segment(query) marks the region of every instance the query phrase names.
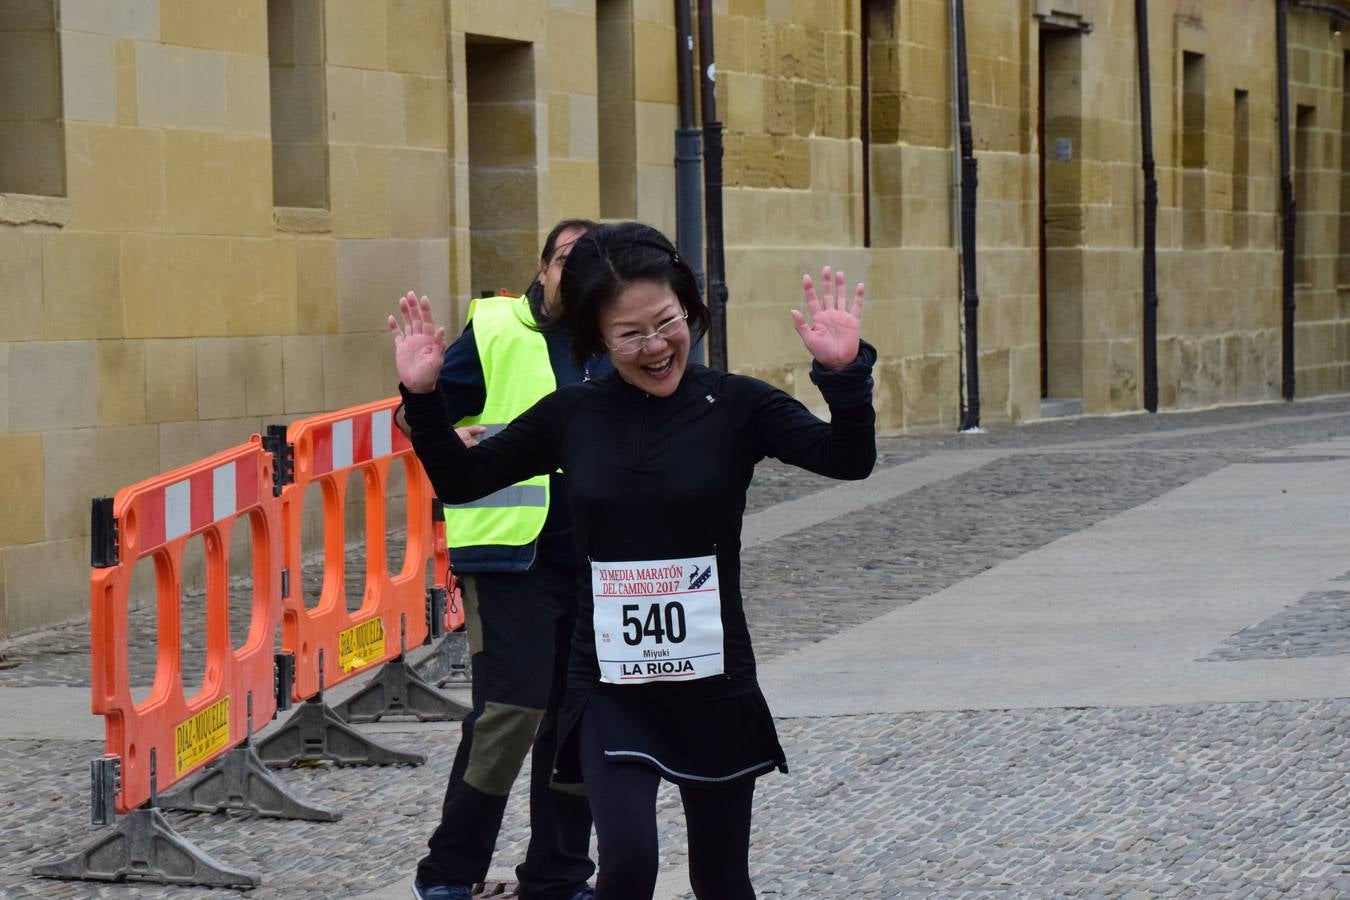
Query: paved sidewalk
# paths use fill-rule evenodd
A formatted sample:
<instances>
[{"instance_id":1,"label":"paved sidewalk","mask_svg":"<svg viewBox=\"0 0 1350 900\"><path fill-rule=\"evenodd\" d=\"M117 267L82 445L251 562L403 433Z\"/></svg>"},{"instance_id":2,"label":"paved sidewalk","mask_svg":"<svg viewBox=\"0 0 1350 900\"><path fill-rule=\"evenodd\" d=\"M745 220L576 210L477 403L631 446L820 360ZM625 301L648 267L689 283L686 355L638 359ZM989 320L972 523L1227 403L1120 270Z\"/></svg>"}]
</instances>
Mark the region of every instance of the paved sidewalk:
<instances>
[{"instance_id":1,"label":"paved sidewalk","mask_svg":"<svg viewBox=\"0 0 1350 900\"><path fill-rule=\"evenodd\" d=\"M757 472L744 535L746 596L762 677L793 772L759 782L752 862L759 897L1064 896L1350 896L1350 461L1350 398L1173 414L1059 421L981 435L935 435L882 440L879 470L866 482L840 485L769 462ZM265 875L253 897L407 897L408 875L434 819L457 736L457 725L398 722L366 727L386 740L433 757L425 768L308 769L282 773L303 794L346 811L343 821L327 825L171 814L175 828L218 858ZM227 897L233 891L45 882L27 876L31 864L71 851L99 830L87 825L87 760L101 752L101 723L88 714L88 676L78 626L11 641L0 650L21 664L0 676L0 897ZM659 799L663 860L659 898L686 897L685 844L677 794L665 789ZM517 791L509 807L493 873L507 878L527 838L524 798Z\"/></svg>"},{"instance_id":2,"label":"paved sidewalk","mask_svg":"<svg viewBox=\"0 0 1350 900\"><path fill-rule=\"evenodd\" d=\"M770 662L762 668L761 682L778 715L841 715L928 710L1148 706L1195 702L1220 703L1336 697L1350 692L1350 659L1343 629L1334 654L1219 661L1210 655L1246 627L1271 620L1310 597L1327 597L1350 590L1350 442L1350 438L1252 458L1207 475L1150 502L1033 551L901 609Z\"/></svg>"}]
</instances>

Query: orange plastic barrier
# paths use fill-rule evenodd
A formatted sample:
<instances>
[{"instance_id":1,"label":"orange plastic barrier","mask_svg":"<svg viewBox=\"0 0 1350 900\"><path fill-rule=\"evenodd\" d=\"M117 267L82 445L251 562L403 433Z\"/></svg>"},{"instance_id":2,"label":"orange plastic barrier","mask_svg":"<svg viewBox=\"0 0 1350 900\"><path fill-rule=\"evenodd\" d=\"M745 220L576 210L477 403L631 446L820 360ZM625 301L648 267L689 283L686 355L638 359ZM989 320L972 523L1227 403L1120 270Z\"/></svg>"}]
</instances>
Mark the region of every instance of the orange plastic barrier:
<instances>
[{"instance_id":1,"label":"orange plastic barrier","mask_svg":"<svg viewBox=\"0 0 1350 900\"><path fill-rule=\"evenodd\" d=\"M276 450L255 434L248 443L120 490L113 499L105 527L95 527L95 563L91 578L92 712L105 717L106 752L121 759L115 811L124 813L151 798L151 752L157 786L161 791L213 761L248 738L249 697L255 727L267 723L277 710L274 638L280 626L283 647L296 658L292 698L306 700L319 691L319 657L324 656L324 684L336 684L399 655L401 633L410 648L428 637L426 567L434 565L433 586L448 588L443 624L448 632L464 625L463 605L450 579L444 520L432 518L432 489L408 442L391 421L397 397L291 423L285 434L293 453L294 481L275 491ZM181 601L184 546L200 535L206 567L206 664L202 689L187 697L182 681ZM136 704L130 683L128 605L136 563L155 566L157 630L155 679L147 698ZM249 528L252 557L252 600L249 632L241 648L232 648L229 624L229 549L234 528ZM325 560L321 593L313 608L306 608L301 585L303 499L310 484L322 486ZM350 489L366 490L364 590L361 608L348 613L345 595L345 496ZM407 466L407 543L401 572L388 574L386 490L391 466Z\"/></svg>"},{"instance_id":2,"label":"orange plastic barrier","mask_svg":"<svg viewBox=\"0 0 1350 900\"><path fill-rule=\"evenodd\" d=\"M288 571L298 580L302 562L302 524L305 494L311 483L321 485L324 509L324 578L318 602L309 609L297 584L284 599L282 647L295 655L294 700L306 700L320 691L320 653L323 659L323 683L326 688L396 657L400 652L401 625L409 648L422 643L428 634L425 573L428 560L436 556L431 511L434 494L406 438L392 423L399 398L393 398L293 422L288 428L286 439L294 448L294 481L282 490L281 501L286 530L284 555ZM346 605L344 548L347 541L344 519L346 491L354 489L366 490L365 546L366 567L361 608L349 613ZM391 577L387 565L385 496L390 467L407 464L406 532L407 540L402 571ZM438 562L437 583L444 573Z\"/></svg>"},{"instance_id":3,"label":"orange plastic barrier","mask_svg":"<svg viewBox=\"0 0 1350 900\"><path fill-rule=\"evenodd\" d=\"M247 738L247 711L251 693L253 721L261 727L275 712L273 639L282 613L279 573L283 551L279 502L273 497L272 460L256 435L248 443L118 491L112 502L112 522L116 535L114 557L93 570L91 580L92 712L105 717L106 751L121 757L121 783L115 809L124 813L151 798L151 752L161 790L207 764ZM202 688L187 698L182 682L180 613L184 546L194 536L201 534L206 568L206 666ZM148 697L139 704L133 702L128 663L128 601L136 561L154 562L158 632L155 680ZM229 629L229 551L233 528L249 528L253 563L251 625L243 647L232 648Z\"/></svg>"}]
</instances>

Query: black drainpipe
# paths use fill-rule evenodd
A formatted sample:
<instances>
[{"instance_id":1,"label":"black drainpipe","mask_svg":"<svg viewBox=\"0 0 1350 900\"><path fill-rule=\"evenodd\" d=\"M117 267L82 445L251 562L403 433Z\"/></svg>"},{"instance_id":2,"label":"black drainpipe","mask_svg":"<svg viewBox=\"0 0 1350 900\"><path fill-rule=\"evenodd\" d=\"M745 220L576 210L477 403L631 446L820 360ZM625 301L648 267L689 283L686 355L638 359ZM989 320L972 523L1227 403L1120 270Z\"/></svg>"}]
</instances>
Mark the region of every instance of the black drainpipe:
<instances>
[{"instance_id":1,"label":"black drainpipe","mask_svg":"<svg viewBox=\"0 0 1350 900\"><path fill-rule=\"evenodd\" d=\"M714 59L713 13L711 0L698 0L699 46L704 154L704 201L706 221L707 269L707 294L711 317L711 325L708 335L709 367L728 371L726 323L727 288L725 282L722 188L723 168L722 123L716 118L716 75Z\"/></svg>"},{"instance_id":2,"label":"black drainpipe","mask_svg":"<svg viewBox=\"0 0 1350 900\"><path fill-rule=\"evenodd\" d=\"M1282 395L1285 400L1292 401L1295 395L1294 325L1295 321L1295 255L1296 213L1291 174L1289 127L1287 20L1287 0L1277 0L1277 35L1279 110L1279 146L1280 150L1283 257L1282 284L1283 297L1282 322Z\"/></svg>"},{"instance_id":3,"label":"black drainpipe","mask_svg":"<svg viewBox=\"0 0 1350 900\"><path fill-rule=\"evenodd\" d=\"M977 161L974 157L969 95L964 14L964 0L955 0L955 30L957 73L959 135L961 151L961 196L960 211L962 282L964 317L966 395L961 414L960 430L964 431L978 429L980 422L980 406L977 323L979 300L977 291L976 240Z\"/></svg>"},{"instance_id":4,"label":"black drainpipe","mask_svg":"<svg viewBox=\"0 0 1350 900\"><path fill-rule=\"evenodd\" d=\"M676 243L681 255L693 270L701 293L704 289L704 266L702 199L699 187L702 165L701 132L695 125L695 90L693 82L693 37L690 0L674 0L677 38L677 74L679 122L675 137L676 200ZM699 339L690 352L698 362L704 359L703 339Z\"/></svg>"},{"instance_id":5,"label":"black drainpipe","mask_svg":"<svg viewBox=\"0 0 1350 900\"><path fill-rule=\"evenodd\" d=\"M870 111L871 99L870 95L871 83L870 78L870 15L865 3L862 4L859 29L861 50L860 77L861 98L860 109L860 133L862 156L862 209L863 243L864 248L871 246L871 218L870 214L871 198Z\"/></svg>"},{"instance_id":6,"label":"black drainpipe","mask_svg":"<svg viewBox=\"0 0 1350 900\"><path fill-rule=\"evenodd\" d=\"M1158 199L1151 118L1151 82L1149 58L1147 0L1135 0L1141 115L1142 163L1144 186L1143 304L1143 350L1144 402L1147 412L1156 413L1158 408L1157 337L1157 318L1158 298L1157 293L1156 234Z\"/></svg>"}]
</instances>

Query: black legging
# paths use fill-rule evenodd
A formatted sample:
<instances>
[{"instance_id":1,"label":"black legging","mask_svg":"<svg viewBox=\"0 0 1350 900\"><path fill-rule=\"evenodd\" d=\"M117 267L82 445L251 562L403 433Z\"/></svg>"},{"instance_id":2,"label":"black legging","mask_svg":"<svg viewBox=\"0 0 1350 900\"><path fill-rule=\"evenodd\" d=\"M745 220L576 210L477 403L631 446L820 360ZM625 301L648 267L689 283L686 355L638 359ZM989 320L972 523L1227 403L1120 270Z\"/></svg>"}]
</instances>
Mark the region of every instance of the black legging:
<instances>
[{"instance_id":1,"label":"black legging","mask_svg":"<svg viewBox=\"0 0 1350 900\"><path fill-rule=\"evenodd\" d=\"M606 760L593 724L584 715L579 730L579 759L594 822L598 845L597 900L651 900L655 887L659 862L655 804L660 777L657 771L642 763ZM687 825L690 884L698 900L756 900L747 867L754 779L745 779L727 786L721 785L699 788L680 787Z\"/></svg>"}]
</instances>

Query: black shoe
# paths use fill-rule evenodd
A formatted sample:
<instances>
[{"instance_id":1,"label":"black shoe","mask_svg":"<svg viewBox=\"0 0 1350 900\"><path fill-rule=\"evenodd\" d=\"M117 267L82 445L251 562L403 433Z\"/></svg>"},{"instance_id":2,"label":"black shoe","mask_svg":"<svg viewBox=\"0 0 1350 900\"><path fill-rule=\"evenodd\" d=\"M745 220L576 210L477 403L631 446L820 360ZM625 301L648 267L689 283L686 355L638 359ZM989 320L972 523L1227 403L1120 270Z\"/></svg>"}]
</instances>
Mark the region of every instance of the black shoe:
<instances>
[{"instance_id":1,"label":"black shoe","mask_svg":"<svg viewBox=\"0 0 1350 900\"><path fill-rule=\"evenodd\" d=\"M472 900L471 886L464 884L423 884L415 879L412 889L413 897L417 900Z\"/></svg>"}]
</instances>

